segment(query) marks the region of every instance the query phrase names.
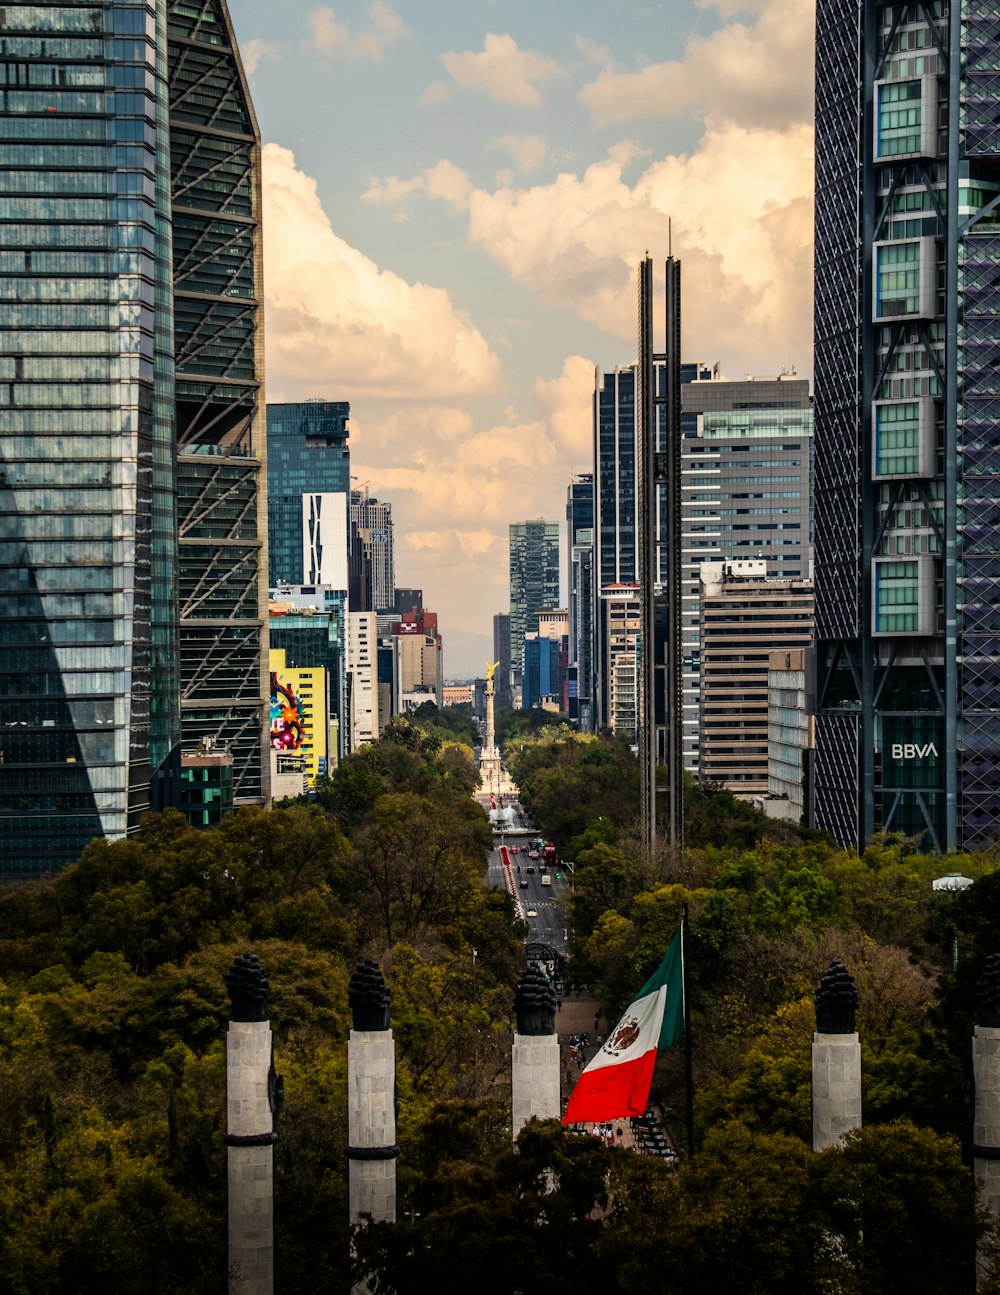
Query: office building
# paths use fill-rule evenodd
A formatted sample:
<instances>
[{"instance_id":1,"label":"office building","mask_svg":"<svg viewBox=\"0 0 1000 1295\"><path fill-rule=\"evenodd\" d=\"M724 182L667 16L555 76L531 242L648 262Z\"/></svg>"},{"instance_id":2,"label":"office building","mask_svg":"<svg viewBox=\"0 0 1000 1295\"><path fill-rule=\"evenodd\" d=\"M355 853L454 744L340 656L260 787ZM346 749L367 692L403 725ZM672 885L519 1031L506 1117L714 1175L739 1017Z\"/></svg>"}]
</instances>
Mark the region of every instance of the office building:
<instances>
[{"instance_id":1,"label":"office building","mask_svg":"<svg viewBox=\"0 0 1000 1295\"><path fill-rule=\"evenodd\" d=\"M493 660L498 664L494 674L495 698L495 706L508 708L512 707L511 672L511 646L510 613L496 613L493 618Z\"/></svg>"},{"instance_id":2,"label":"office building","mask_svg":"<svg viewBox=\"0 0 1000 1295\"><path fill-rule=\"evenodd\" d=\"M282 586L273 591L269 606L270 650L283 650L287 668L298 670L322 669L326 675L327 767L319 772L329 772L348 751L349 727L345 719L348 714L346 652L346 595L343 590L333 590L318 586Z\"/></svg>"},{"instance_id":3,"label":"office building","mask_svg":"<svg viewBox=\"0 0 1000 1295\"><path fill-rule=\"evenodd\" d=\"M352 610L371 611L387 615L395 612L394 534L390 502L371 497L367 487L350 492L350 554L349 599Z\"/></svg>"},{"instance_id":4,"label":"office building","mask_svg":"<svg viewBox=\"0 0 1000 1295\"><path fill-rule=\"evenodd\" d=\"M700 609L701 613L701 777L747 797L768 795L769 664L772 651L809 647L813 625L813 586L809 580L768 579L764 561L737 560L702 564Z\"/></svg>"},{"instance_id":5,"label":"office building","mask_svg":"<svg viewBox=\"0 0 1000 1295\"><path fill-rule=\"evenodd\" d=\"M523 709L540 708L564 711L566 707L566 691L568 656L568 638L564 635L558 637L540 632L526 635L523 650Z\"/></svg>"},{"instance_id":6,"label":"office building","mask_svg":"<svg viewBox=\"0 0 1000 1295\"><path fill-rule=\"evenodd\" d=\"M520 692L524 635L536 628L536 619L539 612L559 606L559 548L558 523L539 519L509 524L510 649L513 691L516 696Z\"/></svg>"},{"instance_id":7,"label":"office building","mask_svg":"<svg viewBox=\"0 0 1000 1295\"><path fill-rule=\"evenodd\" d=\"M350 460L348 444L349 403L320 400L267 405L268 539L270 586L282 583L321 585L348 590L348 501L350 493Z\"/></svg>"},{"instance_id":8,"label":"office building","mask_svg":"<svg viewBox=\"0 0 1000 1295\"><path fill-rule=\"evenodd\" d=\"M259 132L224 0L167 0L170 91L169 150L172 197L174 347L177 451L176 472L179 562L181 724L185 749L198 748L206 738L232 752L234 804L263 804L268 797L269 672L267 654L266 460Z\"/></svg>"},{"instance_id":9,"label":"office building","mask_svg":"<svg viewBox=\"0 0 1000 1295\"><path fill-rule=\"evenodd\" d=\"M642 615L640 591L638 585L613 585L601 590L599 609L603 641L606 645L607 661L605 685L606 715L603 726L632 743L637 742L639 722L639 686L641 621Z\"/></svg>"},{"instance_id":10,"label":"office building","mask_svg":"<svg viewBox=\"0 0 1000 1295\"><path fill-rule=\"evenodd\" d=\"M329 675L323 667L296 668L288 664L286 650L271 648L269 654L270 668L270 745L274 757L289 755L301 758L301 771L305 777L307 787L314 785L316 778L329 772L336 762L330 760L331 736L336 750L336 730L331 735L329 721Z\"/></svg>"},{"instance_id":11,"label":"office building","mask_svg":"<svg viewBox=\"0 0 1000 1295\"><path fill-rule=\"evenodd\" d=\"M379 699L377 618L374 612L359 612L349 611L347 615L347 688L349 708L350 751L377 740L385 721L380 715Z\"/></svg>"},{"instance_id":12,"label":"office building","mask_svg":"<svg viewBox=\"0 0 1000 1295\"><path fill-rule=\"evenodd\" d=\"M814 745L814 714L813 654L808 648L772 650L768 664L768 782L767 797L762 806L768 817L781 818L807 826L812 825L812 756Z\"/></svg>"},{"instance_id":13,"label":"office building","mask_svg":"<svg viewBox=\"0 0 1000 1295\"><path fill-rule=\"evenodd\" d=\"M773 378L722 379L717 367L698 366L698 377L681 386L682 652L684 767L699 773L700 620L699 601L700 566L705 562L764 560L770 577L800 580L812 574L812 442L813 416L808 382L786 373Z\"/></svg>"},{"instance_id":14,"label":"office building","mask_svg":"<svg viewBox=\"0 0 1000 1295\"><path fill-rule=\"evenodd\" d=\"M590 731L592 727L594 596L593 592L594 476L593 472L576 474L568 487L566 517L567 523L569 674L567 698L568 715L582 731Z\"/></svg>"},{"instance_id":15,"label":"office building","mask_svg":"<svg viewBox=\"0 0 1000 1295\"><path fill-rule=\"evenodd\" d=\"M815 310L817 695L816 738L816 819L842 842L860 845L879 829L922 837L927 844L950 851L995 839L1000 815L1000 671L997 474L1000 468L996 346L1000 134L996 127L996 53L1000 22L990 6L872 4L860 10L839 0L821 0L818 10Z\"/></svg>"},{"instance_id":16,"label":"office building","mask_svg":"<svg viewBox=\"0 0 1000 1295\"><path fill-rule=\"evenodd\" d=\"M266 800L266 629L264 624L262 350L260 340L259 139L225 3L123 3L111 7L4 5L1 47L15 80L5 89L0 124L9 196L0 212L0 398L3 402L0 567L0 691L19 718L2 722L0 871L28 876L72 861L91 837L118 838L134 828L143 811L180 802L181 747L204 751L206 742L231 753L234 802Z\"/></svg>"}]
</instances>

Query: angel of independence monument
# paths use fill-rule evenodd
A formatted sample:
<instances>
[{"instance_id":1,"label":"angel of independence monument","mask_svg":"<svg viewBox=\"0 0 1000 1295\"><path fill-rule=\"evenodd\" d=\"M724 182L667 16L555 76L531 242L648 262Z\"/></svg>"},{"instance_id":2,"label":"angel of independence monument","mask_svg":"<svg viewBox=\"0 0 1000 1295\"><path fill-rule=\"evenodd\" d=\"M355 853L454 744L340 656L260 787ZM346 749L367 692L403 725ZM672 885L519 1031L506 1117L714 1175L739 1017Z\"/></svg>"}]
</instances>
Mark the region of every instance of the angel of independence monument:
<instances>
[{"instance_id":1,"label":"angel of independence monument","mask_svg":"<svg viewBox=\"0 0 1000 1295\"><path fill-rule=\"evenodd\" d=\"M503 766L495 738L495 718L494 707L495 689L493 675L499 663L486 663L485 707L486 715L484 740L479 759L479 771L481 783L481 794L487 796L516 795L516 788Z\"/></svg>"}]
</instances>

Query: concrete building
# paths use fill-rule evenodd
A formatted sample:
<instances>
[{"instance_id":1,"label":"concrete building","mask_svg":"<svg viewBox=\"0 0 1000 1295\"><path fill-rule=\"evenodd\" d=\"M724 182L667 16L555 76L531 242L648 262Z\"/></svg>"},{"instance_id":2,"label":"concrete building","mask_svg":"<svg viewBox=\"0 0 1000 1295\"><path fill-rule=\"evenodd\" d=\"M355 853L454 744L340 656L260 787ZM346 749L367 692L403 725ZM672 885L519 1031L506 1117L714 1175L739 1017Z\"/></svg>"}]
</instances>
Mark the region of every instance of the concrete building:
<instances>
[{"instance_id":1,"label":"concrete building","mask_svg":"<svg viewBox=\"0 0 1000 1295\"><path fill-rule=\"evenodd\" d=\"M372 611L385 614L396 612L393 521L390 502L370 496L367 487L351 492L349 509L350 531L350 557L349 590L351 609L358 611Z\"/></svg>"},{"instance_id":2,"label":"concrete building","mask_svg":"<svg viewBox=\"0 0 1000 1295\"><path fill-rule=\"evenodd\" d=\"M705 563L701 569L701 775L743 795L765 796L768 791L768 669L772 651L808 647L813 627L813 589L810 580L768 580L764 561Z\"/></svg>"},{"instance_id":3,"label":"concrete building","mask_svg":"<svg viewBox=\"0 0 1000 1295\"><path fill-rule=\"evenodd\" d=\"M1000 728L998 724L1000 507L996 486L1000 463L1000 408L997 404L996 324L1000 291L996 278L1000 140L996 127L996 56L1000 20L989 6L873 4L859 8L846 0L821 0L817 7L815 320L817 701L816 734L816 821L843 843L861 847L878 829L920 836L935 850L962 850L995 839L1000 815Z\"/></svg>"},{"instance_id":4,"label":"concrete building","mask_svg":"<svg viewBox=\"0 0 1000 1295\"><path fill-rule=\"evenodd\" d=\"M808 382L791 374L731 381L722 379L717 365L710 369L699 365L700 377L681 386L682 466L682 626L684 767L699 772L700 619L699 582L701 563L762 559L772 577L807 580L812 575L812 413Z\"/></svg>"},{"instance_id":5,"label":"concrete building","mask_svg":"<svg viewBox=\"0 0 1000 1295\"><path fill-rule=\"evenodd\" d=\"M602 726L634 743L638 732L638 680L641 622L640 590L635 584L605 587L601 595L601 616L607 659L604 695L606 699L605 717Z\"/></svg>"},{"instance_id":6,"label":"concrete building","mask_svg":"<svg viewBox=\"0 0 1000 1295\"><path fill-rule=\"evenodd\" d=\"M782 818L808 826L812 824L812 756L814 745L814 705L813 656L809 649L783 649L770 652L768 664L768 782L767 797L762 807L769 817Z\"/></svg>"},{"instance_id":7,"label":"concrete building","mask_svg":"<svg viewBox=\"0 0 1000 1295\"><path fill-rule=\"evenodd\" d=\"M317 777L331 771L337 759L330 760L331 747L336 753L337 735L336 727L331 733L329 695L330 679L324 667L295 668L288 665L286 650L271 648L269 655L271 670L271 748L276 754L300 757L307 787L313 786Z\"/></svg>"},{"instance_id":8,"label":"concrete building","mask_svg":"<svg viewBox=\"0 0 1000 1295\"><path fill-rule=\"evenodd\" d=\"M225 0L122 2L90 7L12 3L3 7L4 59L17 72L0 105L0 140L11 197L0 210L5 272L0 276L0 355L4 356L0 524L0 691L18 711L0 739L0 875L28 877L72 863L90 838L120 839L150 810L181 802L181 748L200 751L206 738L231 755L234 803L265 803L268 794L265 510L259 136Z\"/></svg>"},{"instance_id":9,"label":"concrete building","mask_svg":"<svg viewBox=\"0 0 1000 1295\"><path fill-rule=\"evenodd\" d=\"M376 740L387 718L383 719L380 713L378 679L378 645L377 618L374 612L351 612L347 613L347 666L350 736L350 750L355 751L361 746Z\"/></svg>"}]
</instances>

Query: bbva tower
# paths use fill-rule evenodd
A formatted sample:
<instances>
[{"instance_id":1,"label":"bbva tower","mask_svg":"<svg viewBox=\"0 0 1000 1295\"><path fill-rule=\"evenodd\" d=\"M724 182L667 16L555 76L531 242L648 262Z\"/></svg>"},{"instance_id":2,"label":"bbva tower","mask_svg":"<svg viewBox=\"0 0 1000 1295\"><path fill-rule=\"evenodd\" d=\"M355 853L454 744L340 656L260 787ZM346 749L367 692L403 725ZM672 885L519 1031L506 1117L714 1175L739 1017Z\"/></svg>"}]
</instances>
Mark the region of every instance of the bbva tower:
<instances>
[{"instance_id":1,"label":"bbva tower","mask_svg":"<svg viewBox=\"0 0 1000 1295\"><path fill-rule=\"evenodd\" d=\"M817 697L815 786L817 821L844 843L861 843L880 828L919 836L940 849L969 847L1000 833L1000 67L1000 9L993 0L921 0L907 4L820 0L817 7L815 394Z\"/></svg>"},{"instance_id":2,"label":"bbva tower","mask_svg":"<svg viewBox=\"0 0 1000 1295\"><path fill-rule=\"evenodd\" d=\"M265 802L268 774L262 756L266 715L264 411L261 306L259 135L224 0L67 0L0 6L0 608L0 875L28 875L73 861L89 838L124 836L147 809L178 803L182 746L209 739L232 754L234 800Z\"/></svg>"}]
</instances>

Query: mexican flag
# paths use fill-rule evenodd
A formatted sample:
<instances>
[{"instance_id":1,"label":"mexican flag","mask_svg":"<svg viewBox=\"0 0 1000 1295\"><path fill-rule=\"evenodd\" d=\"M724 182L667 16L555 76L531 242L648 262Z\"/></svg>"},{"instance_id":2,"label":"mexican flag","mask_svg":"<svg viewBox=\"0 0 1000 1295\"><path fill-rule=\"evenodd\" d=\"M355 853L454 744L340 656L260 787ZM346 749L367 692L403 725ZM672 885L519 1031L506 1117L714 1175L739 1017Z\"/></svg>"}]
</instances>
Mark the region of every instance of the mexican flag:
<instances>
[{"instance_id":1,"label":"mexican flag","mask_svg":"<svg viewBox=\"0 0 1000 1295\"><path fill-rule=\"evenodd\" d=\"M684 1035L683 953L681 935L678 931L658 969L642 988L610 1035L583 1072L570 1097L563 1119L563 1124L604 1121L645 1113L658 1049L670 1047Z\"/></svg>"},{"instance_id":2,"label":"mexican flag","mask_svg":"<svg viewBox=\"0 0 1000 1295\"><path fill-rule=\"evenodd\" d=\"M495 796L493 793L490 793L490 797L491 807L495 811L497 808L497 804Z\"/></svg>"}]
</instances>

